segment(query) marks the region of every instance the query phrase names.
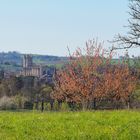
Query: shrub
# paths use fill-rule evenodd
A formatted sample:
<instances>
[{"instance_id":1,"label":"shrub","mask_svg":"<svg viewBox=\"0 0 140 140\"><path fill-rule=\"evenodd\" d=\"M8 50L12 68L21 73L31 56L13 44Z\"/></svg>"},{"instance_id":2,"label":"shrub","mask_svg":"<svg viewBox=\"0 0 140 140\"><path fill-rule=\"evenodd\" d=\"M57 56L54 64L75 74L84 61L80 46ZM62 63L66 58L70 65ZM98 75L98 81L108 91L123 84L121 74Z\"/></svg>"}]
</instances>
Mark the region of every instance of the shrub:
<instances>
[{"instance_id":1,"label":"shrub","mask_svg":"<svg viewBox=\"0 0 140 140\"><path fill-rule=\"evenodd\" d=\"M63 102L60 109L62 110L60 111L70 111L71 110L69 106L66 102Z\"/></svg>"},{"instance_id":2,"label":"shrub","mask_svg":"<svg viewBox=\"0 0 140 140\"><path fill-rule=\"evenodd\" d=\"M45 110L50 111L51 111L51 107L50 103L46 103L45 106Z\"/></svg>"},{"instance_id":3,"label":"shrub","mask_svg":"<svg viewBox=\"0 0 140 140\"><path fill-rule=\"evenodd\" d=\"M0 109L3 110L12 110L10 109L14 110L17 109L17 106L14 101L13 97L9 98L11 97L3 96L4 97L0 98Z\"/></svg>"},{"instance_id":4,"label":"shrub","mask_svg":"<svg viewBox=\"0 0 140 140\"><path fill-rule=\"evenodd\" d=\"M23 109L24 107L24 105L27 100L28 99L20 95L17 95L13 97L14 105L15 103L18 109Z\"/></svg>"},{"instance_id":5,"label":"shrub","mask_svg":"<svg viewBox=\"0 0 140 140\"><path fill-rule=\"evenodd\" d=\"M58 103L59 102L55 100L54 103L53 109L54 111L58 111L60 109Z\"/></svg>"}]
</instances>

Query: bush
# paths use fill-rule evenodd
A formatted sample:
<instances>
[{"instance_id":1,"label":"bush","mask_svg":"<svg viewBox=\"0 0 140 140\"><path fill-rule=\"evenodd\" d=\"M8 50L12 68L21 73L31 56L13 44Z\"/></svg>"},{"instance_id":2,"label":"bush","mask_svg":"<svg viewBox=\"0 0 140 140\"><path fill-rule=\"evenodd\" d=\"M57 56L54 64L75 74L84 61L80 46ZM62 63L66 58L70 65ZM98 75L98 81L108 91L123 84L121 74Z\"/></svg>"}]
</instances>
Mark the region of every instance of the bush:
<instances>
[{"instance_id":1,"label":"bush","mask_svg":"<svg viewBox=\"0 0 140 140\"><path fill-rule=\"evenodd\" d=\"M51 107L50 103L46 103L45 108L45 110L50 111L51 111Z\"/></svg>"},{"instance_id":2,"label":"bush","mask_svg":"<svg viewBox=\"0 0 140 140\"><path fill-rule=\"evenodd\" d=\"M62 110L60 111L70 111L71 110L69 106L66 102L63 102L60 109Z\"/></svg>"},{"instance_id":3,"label":"bush","mask_svg":"<svg viewBox=\"0 0 140 140\"><path fill-rule=\"evenodd\" d=\"M18 109L23 109L24 107L24 105L27 100L25 97L18 95L17 95L13 97L14 105L15 103Z\"/></svg>"},{"instance_id":4,"label":"bush","mask_svg":"<svg viewBox=\"0 0 140 140\"><path fill-rule=\"evenodd\" d=\"M14 99L12 96L11 98L6 96L2 96L4 97L0 98L0 109L3 110L13 110L17 109L17 106L14 101Z\"/></svg>"},{"instance_id":5,"label":"bush","mask_svg":"<svg viewBox=\"0 0 140 140\"><path fill-rule=\"evenodd\" d=\"M130 104L131 102L131 107L134 108L140 108L140 89L136 89L134 93L133 92L133 97L132 95L130 102L131 100Z\"/></svg>"},{"instance_id":6,"label":"bush","mask_svg":"<svg viewBox=\"0 0 140 140\"><path fill-rule=\"evenodd\" d=\"M55 111L59 111L60 108L59 107L58 101L55 100L54 103L53 110Z\"/></svg>"}]
</instances>

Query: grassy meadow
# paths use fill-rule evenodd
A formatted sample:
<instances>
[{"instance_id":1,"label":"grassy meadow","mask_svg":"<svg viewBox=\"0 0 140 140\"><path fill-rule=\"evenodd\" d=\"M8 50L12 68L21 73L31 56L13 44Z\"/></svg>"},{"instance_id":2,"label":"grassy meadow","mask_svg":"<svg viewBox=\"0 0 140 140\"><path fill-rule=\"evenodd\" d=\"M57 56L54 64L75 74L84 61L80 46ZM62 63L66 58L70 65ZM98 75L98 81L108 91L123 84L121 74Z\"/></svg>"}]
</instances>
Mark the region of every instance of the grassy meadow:
<instances>
[{"instance_id":1,"label":"grassy meadow","mask_svg":"<svg viewBox=\"0 0 140 140\"><path fill-rule=\"evenodd\" d=\"M47 112L43 113L39 112L0 112L0 140L140 140L140 112L138 111L94 111L92 112Z\"/></svg>"}]
</instances>

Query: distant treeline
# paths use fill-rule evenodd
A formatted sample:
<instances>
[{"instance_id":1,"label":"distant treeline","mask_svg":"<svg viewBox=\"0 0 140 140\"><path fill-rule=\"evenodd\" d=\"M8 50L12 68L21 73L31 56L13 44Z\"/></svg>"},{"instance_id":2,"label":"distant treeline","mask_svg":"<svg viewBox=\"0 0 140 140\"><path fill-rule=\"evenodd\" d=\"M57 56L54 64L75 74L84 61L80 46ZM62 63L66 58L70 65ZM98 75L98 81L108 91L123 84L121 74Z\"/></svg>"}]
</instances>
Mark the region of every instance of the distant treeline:
<instances>
[{"instance_id":1,"label":"distant treeline","mask_svg":"<svg viewBox=\"0 0 140 140\"><path fill-rule=\"evenodd\" d=\"M15 71L21 69L22 63L22 59L24 54L22 54L14 51L12 52L0 52L0 69L8 70L11 71ZM40 55L32 54L34 63L36 64L51 65L55 65L57 67L61 67L62 65L63 64L68 61L68 58L66 57L53 56L45 55Z\"/></svg>"}]
</instances>

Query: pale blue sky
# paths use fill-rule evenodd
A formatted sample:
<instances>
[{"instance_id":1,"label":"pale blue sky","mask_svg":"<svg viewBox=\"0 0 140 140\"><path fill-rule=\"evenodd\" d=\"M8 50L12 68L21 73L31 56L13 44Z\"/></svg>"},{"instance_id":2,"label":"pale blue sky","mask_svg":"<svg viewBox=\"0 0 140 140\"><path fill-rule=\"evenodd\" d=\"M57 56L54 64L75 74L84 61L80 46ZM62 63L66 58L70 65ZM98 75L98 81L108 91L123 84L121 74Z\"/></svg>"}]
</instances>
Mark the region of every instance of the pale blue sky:
<instances>
[{"instance_id":1,"label":"pale blue sky","mask_svg":"<svg viewBox=\"0 0 140 140\"><path fill-rule=\"evenodd\" d=\"M84 47L85 42L86 40L98 37L100 41L112 40L114 35L118 33L123 33L127 30L122 27L127 24L128 14L128 0L0 0L0 51L18 51L24 53L33 53L53 55L68 55L67 50L67 44L72 52L78 47Z\"/></svg>"}]
</instances>

